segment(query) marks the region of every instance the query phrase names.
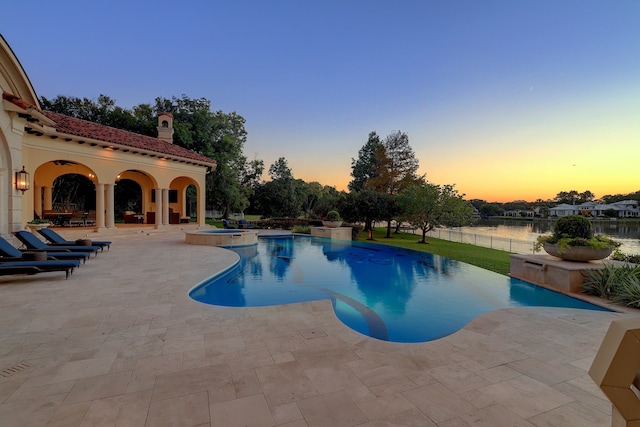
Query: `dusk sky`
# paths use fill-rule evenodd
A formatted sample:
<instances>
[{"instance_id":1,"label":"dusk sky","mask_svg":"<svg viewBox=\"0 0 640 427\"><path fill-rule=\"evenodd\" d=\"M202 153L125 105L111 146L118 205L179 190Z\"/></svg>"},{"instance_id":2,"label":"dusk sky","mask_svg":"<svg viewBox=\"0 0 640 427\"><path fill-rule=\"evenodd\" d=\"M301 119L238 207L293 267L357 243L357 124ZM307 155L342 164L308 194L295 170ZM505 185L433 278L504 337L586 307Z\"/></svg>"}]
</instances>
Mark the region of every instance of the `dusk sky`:
<instances>
[{"instance_id":1,"label":"dusk sky","mask_svg":"<svg viewBox=\"0 0 640 427\"><path fill-rule=\"evenodd\" d=\"M396 130L406 132L428 182L453 185L468 197L496 201L551 199L560 191L592 191L597 196L640 191L640 0L435 1L425 0L219 1L63 1L37 0L26 3L5 2L0 31L22 64L38 96L52 98L58 95L96 98L103 93L125 108L171 96L210 99L213 110L234 111L245 117L248 134L245 150L246 157L264 159L265 170L280 157L286 157L295 177L345 189L350 177L351 163L373 130L383 138Z\"/></svg>"}]
</instances>

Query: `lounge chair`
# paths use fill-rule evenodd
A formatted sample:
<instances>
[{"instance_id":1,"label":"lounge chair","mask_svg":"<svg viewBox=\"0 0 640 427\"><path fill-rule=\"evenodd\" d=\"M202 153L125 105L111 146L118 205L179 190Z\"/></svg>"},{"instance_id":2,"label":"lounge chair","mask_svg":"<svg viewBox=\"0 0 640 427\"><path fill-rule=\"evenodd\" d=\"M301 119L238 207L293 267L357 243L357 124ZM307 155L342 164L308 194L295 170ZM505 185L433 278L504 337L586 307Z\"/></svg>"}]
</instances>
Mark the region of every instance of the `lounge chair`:
<instances>
[{"instance_id":1,"label":"lounge chair","mask_svg":"<svg viewBox=\"0 0 640 427\"><path fill-rule=\"evenodd\" d=\"M254 225L250 223L245 219L241 219L239 220L238 221L238 225L240 229L249 229L254 228Z\"/></svg>"},{"instance_id":2,"label":"lounge chair","mask_svg":"<svg viewBox=\"0 0 640 427\"><path fill-rule=\"evenodd\" d=\"M225 229L236 229L239 227L235 226L232 226L228 220L226 219L222 219L222 222Z\"/></svg>"},{"instance_id":3,"label":"lounge chair","mask_svg":"<svg viewBox=\"0 0 640 427\"><path fill-rule=\"evenodd\" d=\"M52 229L48 228L42 228L37 230L39 234L40 234L48 241L50 246L58 246L65 245L70 246L79 245L74 241L69 241ZM103 251L104 247L110 248L111 241L103 241L91 240L91 246L99 246Z\"/></svg>"},{"instance_id":4,"label":"lounge chair","mask_svg":"<svg viewBox=\"0 0 640 427\"><path fill-rule=\"evenodd\" d=\"M102 249L98 246L62 245L58 246L47 245L30 232L23 230L14 232L12 233L30 250L62 251L67 250L73 252L80 252L96 254Z\"/></svg>"},{"instance_id":5,"label":"lounge chair","mask_svg":"<svg viewBox=\"0 0 640 427\"><path fill-rule=\"evenodd\" d=\"M83 252L76 252L66 251L60 248L56 248L51 250L47 250L47 258L51 260L82 260L83 264L89 257L91 253ZM16 248L4 238L0 237L0 262L14 261L18 261L22 260L23 252Z\"/></svg>"},{"instance_id":6,"label":"lounge chair","mask_svg":"<svg viewBox=\"0 0 640 427\"><path fill-rule=\"evenodd\" d=\"M20 261L0 263L0 275L29 274L35 274L45 272L64 271L67 279L73 271L73 269L79 267L80 263L78 260L48 260L46 261Z\"/></svg>"}]
</instances>

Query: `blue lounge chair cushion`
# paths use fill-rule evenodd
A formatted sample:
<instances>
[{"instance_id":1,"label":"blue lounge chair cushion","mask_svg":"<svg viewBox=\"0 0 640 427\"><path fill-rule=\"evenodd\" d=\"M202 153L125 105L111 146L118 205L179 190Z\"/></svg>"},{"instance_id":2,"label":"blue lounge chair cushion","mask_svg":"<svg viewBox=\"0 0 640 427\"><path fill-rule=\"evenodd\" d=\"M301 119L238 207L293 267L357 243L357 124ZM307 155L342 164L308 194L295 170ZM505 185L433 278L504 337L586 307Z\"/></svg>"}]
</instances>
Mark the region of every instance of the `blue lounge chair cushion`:
<instances>
[{"instance_id":1,"label":"blue lounge chair cushion","mask_svg":"<svg viewBox=\"0 0 640 427\"><path fill-rule=\"evenodd\" d=\"M51 250L47 250L47 256L64 260L69 259L86 261L90 256L90 252L77 252L65 251L59 247ZM22 251L16 248L3 238L0 236L0 257L10 258L17 261L22 260ZM1 263L7 260L0 260Z\"/></svg>"},{"instance_id":2,"label":"blue lounge chair cushion","mask_svg":"<svg viewBox=\"0 0 640 427\"><path fill-rule=\"evenodd\" d=\"M14 232L13 233L18 239L30 249L39 250L45 250L58 251L67 250L73 252L86 252L98 254L96 253L102 249L97 246L62 246L64 245L57 246L47 245L30 232L23 230Z\"/></svg>"},{"instance_id":3,"label":"blue lounge chair cushion","mask_svg":"<svg viewBox=\"0 0 640 427\"><path fill-rule=\"evenodd\" d=\"M62 245L68 245L72 246L77 244L73 241L69 241L55 231L49 228L42 228L37 230L50 244L55 246ZM92 246L98 246L103 249L105 246L109 249L112 241L102 241L92 240Z\"/></svg>"}]
</instances>

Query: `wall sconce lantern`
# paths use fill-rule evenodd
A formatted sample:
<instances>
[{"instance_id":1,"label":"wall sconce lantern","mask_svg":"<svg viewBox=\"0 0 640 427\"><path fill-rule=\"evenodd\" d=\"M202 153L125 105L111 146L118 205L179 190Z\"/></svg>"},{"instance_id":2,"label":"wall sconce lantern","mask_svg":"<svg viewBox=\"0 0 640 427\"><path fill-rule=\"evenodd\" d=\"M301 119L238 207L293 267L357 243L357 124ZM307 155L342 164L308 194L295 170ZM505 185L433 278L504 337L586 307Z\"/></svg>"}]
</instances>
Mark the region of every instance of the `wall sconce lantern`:
<instances>
[{"instance_id":1,"label":"wall sconce lantern","mask_svg":"<svg viewBox=\"0 0 640 427\"><path fill-rule=\"evenodd\" d=\"M25 191L29 189L29 174L30 173L26 172L24 165L22 169L22 170L15 173L16 185L16 189L20 191L24 194Z\"/></svg>"}]
</instances>

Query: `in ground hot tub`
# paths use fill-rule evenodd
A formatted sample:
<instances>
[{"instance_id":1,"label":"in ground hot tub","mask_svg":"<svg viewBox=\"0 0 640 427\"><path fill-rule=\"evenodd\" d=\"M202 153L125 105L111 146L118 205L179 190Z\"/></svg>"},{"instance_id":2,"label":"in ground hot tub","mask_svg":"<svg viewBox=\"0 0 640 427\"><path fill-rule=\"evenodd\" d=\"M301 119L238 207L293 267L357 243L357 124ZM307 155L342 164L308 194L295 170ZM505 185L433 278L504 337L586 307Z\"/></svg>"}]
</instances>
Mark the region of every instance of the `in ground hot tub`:
<instances>
[{"instance_id":1,"label":"in ground hot tub","mask_svg":"<svg viewBox=\"0 0 640 427\"><path fill-rule=\"evenodd\" d=\"M225 247L244 246L257 244L258 235L258 231L254 230L230 229L213 229L211 230L207 230L189 231L185 233L185 242L191 244Z\"/></svg>"}]
</instances>

